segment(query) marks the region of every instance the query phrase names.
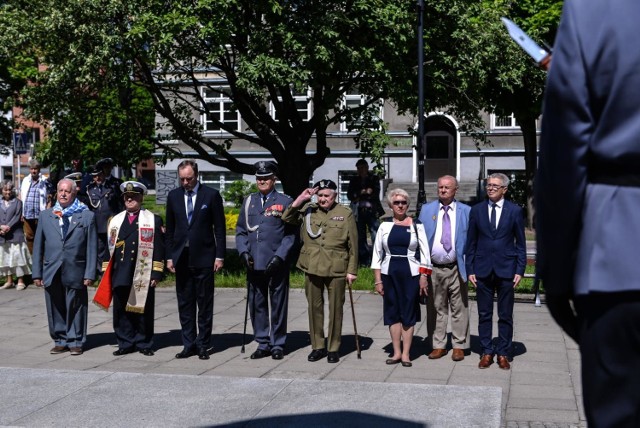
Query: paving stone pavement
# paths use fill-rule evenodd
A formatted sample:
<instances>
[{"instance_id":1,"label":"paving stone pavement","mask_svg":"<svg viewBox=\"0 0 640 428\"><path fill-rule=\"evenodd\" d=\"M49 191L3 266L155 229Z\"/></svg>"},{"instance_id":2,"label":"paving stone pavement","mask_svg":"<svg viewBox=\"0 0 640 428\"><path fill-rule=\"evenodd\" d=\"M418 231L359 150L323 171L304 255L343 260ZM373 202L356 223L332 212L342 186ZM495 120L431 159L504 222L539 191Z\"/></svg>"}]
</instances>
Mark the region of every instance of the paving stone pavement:
<instances>
[{"instance_id":1,"label":"paving stone pavement","mask_svg":"<svg viewBox=\"0 0 640 428\"><path fill-rule=\"evenodd\" d=\"M515 353L511 371L502 371L495 364L487 370L478 370L477 310L474 301L470 302L472 336L470 353L460 362L453 362L449 354L440 360L427 360L429 349L423 306L423 319L416 329L412 354L413 368L385 365L391 346L387 327L383 326L381 297L367 292L354 292L356 319L362 347L361 359L357 358L349 298L346 299L341 360L336 364L306 361L310 349L306 298L301 290L290 290L287 349L283 360L252 360L248 357L256 348L254 343L247 343L245 353L241 353L245 292L241 289L215 289L213 353L210 360L177 360L173 356L182 349L175 292L172 287L160 289L156 292L155 356L147 357L137 353L118 357L111 355L116 348L111 315L90 304L87 347L83 356L50 355L48 351L53 345L48 333L43 291L32 286L25 290L0 290L0 377L2 385L12 384L11 388L0 388L0 425L31 426L50 426L60 422L53 405L66 406L87 396L91 403L100 403L101 391L106 395L105 402L118 403L113 412L148 408L123 396L113 401L121 392L116 385L127 385L142 396L155 396L158 385L175 389L176 393L197 396L202 389L234 391L226 401L217 394L211 404L237 412L193 419L173 417L160 419L160 426L202 426L209 425L256 426L341 426L434 426L571 427L586 427L580 381L580 359L577 345L556 326L545 307L536 307L531 303L516 303L514 333ZM18 392L45 383L44 379L59 379L46 384L57 394L61 384L77 382L77 389L62 401L52 398L40 407ZM101 420L78 419L61 423L72 426L97 426L158 425L159 411L156 404L144 419L135 421L107 415ZM273 392L269 399L259 396L238 414L238 397L254 397L256 390ZM177 411L188 414L190 408L202 405L189 403L178 406ZM492 420L490 403L498 403L499 415ZM389 406L389 393L397 397L397 405ZM316 399L323 399L328 408L313 405ZM138 391L140 379L150 386ZM164 397L163 406L177 406ZM301 400L309 395L315 400Z\"/></svg>"}]
</instances>

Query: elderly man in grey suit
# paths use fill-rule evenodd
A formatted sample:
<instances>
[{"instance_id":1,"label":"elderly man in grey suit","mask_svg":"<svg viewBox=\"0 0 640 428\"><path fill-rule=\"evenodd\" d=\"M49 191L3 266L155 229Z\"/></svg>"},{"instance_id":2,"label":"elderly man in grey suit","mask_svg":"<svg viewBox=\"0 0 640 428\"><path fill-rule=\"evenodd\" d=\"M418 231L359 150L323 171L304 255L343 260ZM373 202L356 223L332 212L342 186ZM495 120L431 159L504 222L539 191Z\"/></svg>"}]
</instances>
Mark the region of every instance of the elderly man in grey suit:
<instances>
[{"instance_id":1,"label":"elderly man in grey suit","mask_svg":"<svg viewBox=\"0 0 640 428\"><path fill-rule=\"evenodd\" d=\"M91 286L95 279L97 264L97 236L93 213L76 198L77 190L75 182L69 179L63 179L57 185L57 202L53 207L40 213L34 244L33 259L33 279L36 286L45 288L45 296L50 336L54 341L54 346L50 351L51 355L70 351L71 355L81 355L86 340L88 301L87 286Z\"/></svg>"},{"instance_id":2,"label":"elderly man in grey suit","mask_svg":"<svg viewBox=\"0 0 640 428\"><path fill-rule=\"evenodd\" d=\"M449 308L451 309L452 361L463 361L465 349L469 347L468 339L469 333L469 316L467 278L464 257L470 207L456 200L455 196L458 189L457 179L449 174L438 178L438 199L422 207L419 218L425 228L429 244L433 270L429 287L429 295L427 325L429 334L432 338L433 349L427 358L438 359L446 355L447 327L449 320Z\"/></svg>"},{"instance_id":3,"label":"elderly man in grey suit","mask_svg":"<svg viewBox=\"0 0 640 428\"><path fill-rule=\"evenodd\" d=\"M640 53L637 40L640 3L636 0L601 1L589 0L567 0L557 35L544 103L539 172L536 181L536 201L538 258L537 265L542 277L549 309L560 326L581 345L584 411L590 427L640 426L640 265L637 254L640 237Z\"/></svg>"}]
</instances>

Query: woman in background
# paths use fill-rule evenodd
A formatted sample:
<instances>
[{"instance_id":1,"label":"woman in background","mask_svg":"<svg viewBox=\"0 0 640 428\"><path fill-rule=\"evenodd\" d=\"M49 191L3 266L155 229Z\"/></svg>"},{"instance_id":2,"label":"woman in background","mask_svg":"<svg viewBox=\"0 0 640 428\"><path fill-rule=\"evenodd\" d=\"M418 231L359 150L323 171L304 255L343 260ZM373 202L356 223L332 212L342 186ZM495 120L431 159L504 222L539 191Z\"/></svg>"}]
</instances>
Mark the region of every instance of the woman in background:
<instances>
[{"instance_id":1,"label":"woman in background","mask_svg":"<svg viewBox=\"0 0 640 428\"><path fill-rule=\"evenodd\" d=\"M431 273L431 260L428 243L423 225L406 215L409 205L409 194L401 189L393 189L388 196L388 203L393 212L393 218L391 222L382 223L377 232L373 250L371 267L374 271L376 291L383 296L384 325L388 325L393 347L393 356L386 360L386 364L402 363L402 367L411 367L410 351L415 325L420 319L419 295L427 293L427 278Z\"/></svg>"},{"instance_id":2,"label":"woman in background","mask_svg":"<svg viewBox=\"0 0 640 428\"><path fill-rule=\"evenodd\" d=\"M8 180L2 183L2 198L0 204L0 275L7 277L4 284L0 289L8 289L14 287L13 275L17 276L17 290L24 290L26 287L23 277L31 274L32 259L27 247L22 226L22 201L16 198L13 182Z\"/></svg>"}]
</instances>

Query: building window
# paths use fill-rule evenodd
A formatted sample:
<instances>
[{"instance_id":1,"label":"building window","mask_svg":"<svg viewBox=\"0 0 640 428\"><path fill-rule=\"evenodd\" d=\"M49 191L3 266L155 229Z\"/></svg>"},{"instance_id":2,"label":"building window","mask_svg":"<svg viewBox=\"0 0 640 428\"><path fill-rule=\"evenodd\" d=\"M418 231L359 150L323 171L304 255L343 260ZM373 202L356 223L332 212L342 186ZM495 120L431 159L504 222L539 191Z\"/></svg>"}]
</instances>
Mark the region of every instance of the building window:
<instances>
[{"instance_id":1,"label":"building window","mask_svg":"<svg viewBox=\"0 0 640 428\"><path fill-rule=\"evenodd\" d=\"M203 97L206 105L205 107L206 111L202 116L203 127L205 132L226 132L220 126L220 122L235 130L240 130L240 113L234 109L233 102L228 95L230 93L230 89L227 85L214 88L203 88Z\"/></svg>"},{"instance_id":2,"label":"building window","mask_svg":"<svg viewBox=\"0 0 640 428\"><path fill-rule=\"evenodd\" d=\"M356 170L343 170L338 172L338 203L343 204L341 205L349 206L351 202L348 198L348 189L351 179L356 178L358 175Z\"/></svg>"},{"instance_id":3,"label":"building window","mask_svg":"<svg viewBox=\"0 0 640 428\"><path fill-rule=\"evenodd\" d=\"M312 96L310 90L302 91L297 91L292 89L292 94L297 111L302 120L306 122L310 120L312 113L312 101L311 103ZM279 120L278 113L272 101L270 104L270 112L275 121ZM277 100L282 101L281 97L279 95Z\"/></svg>"},{"instance_id":4,"label":"building window","mask_svg":"<svg viewBox=\"0 0 640 428\"><path fill-rule=\"evenodd\" d=\"M200 181L202 184L215 189L221 193L225 191L228 186L233 182L237 180L241 180L243 176L239 174L227 172L213 171L207 171L205 172L200 172Z\"/></svg>"},{"instance_id":5,"label":"building window","mask_svg":"<svg viewBox=\"0 0 640 428\"><path fill-rule=\"evenodd\" d=\"M514 115L513 114L505 116L506 115L499 115L491 114L491 125L492 129L511 128L518 128L519 126Z\"/></svg>"},{"instance_id":6,"label":"building window","mask_svg":"<svg viewBox=\"0 0 640 428\"><path fill-rule=\"evenodd\" d=\"M343 107L345 110L354 109L358 108L362 106L366 103L370 101L370 98L363 94L360 94L359 91L354 89L347 93L343 97ZM383 116L383 102L379 100L377 113L375 119L381 120ZM356 126L361 126L363 122L361 114L360 117L354 120L350 123ZM348 127L346 122L341 122L341 131L348 132Z\"/></svg>"}]
</instances>

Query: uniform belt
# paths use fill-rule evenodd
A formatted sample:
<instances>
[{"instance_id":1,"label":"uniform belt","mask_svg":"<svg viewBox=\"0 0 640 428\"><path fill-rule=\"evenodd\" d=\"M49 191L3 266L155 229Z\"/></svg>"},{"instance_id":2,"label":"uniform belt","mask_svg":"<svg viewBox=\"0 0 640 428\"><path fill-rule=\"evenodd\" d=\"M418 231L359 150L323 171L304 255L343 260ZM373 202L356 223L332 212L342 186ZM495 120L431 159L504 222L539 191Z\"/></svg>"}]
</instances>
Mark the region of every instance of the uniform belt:
<instances>
[{"instance_id":1,"label":"uniform belt","mask_svg":"<svg viewBox=\"0 0 640 428\"><path fill-rule=\"evenodd\" d=\"M452 263L441 264L433 263L432 265L435 267L445 269L451 269L457 266L457 262L450 262Z\"/></svg>"},{"instance_id":2,"label":"uniform belt","mask_svg":"<svg viewBox=\"0 0 640 428\"><path fill-rule=\"evenodd\" d=\"M592 165L589 169L589 183L611 185L627 187L640 187L640 175L636 170L632 171L621 165Z\"/></svg>"}]
</instances>

